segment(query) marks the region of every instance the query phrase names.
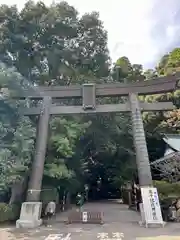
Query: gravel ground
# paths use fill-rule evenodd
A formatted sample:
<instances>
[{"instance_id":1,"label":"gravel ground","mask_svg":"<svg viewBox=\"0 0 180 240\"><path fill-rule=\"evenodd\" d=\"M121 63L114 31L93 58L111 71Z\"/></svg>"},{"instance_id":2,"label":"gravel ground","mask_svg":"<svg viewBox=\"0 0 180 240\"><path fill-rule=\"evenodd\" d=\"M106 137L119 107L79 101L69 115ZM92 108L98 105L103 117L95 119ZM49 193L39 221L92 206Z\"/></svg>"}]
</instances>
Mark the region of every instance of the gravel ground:
<instances>
[{"instance_id":1,"label":"gravel ground","mask_svg":"<svg viewBox=\"0 0 180 240\"><path fill-rule=\"evenodd\" d=\"M0 228L0 240L66 240L93 240L100 239L98 240L107 239L140 240L180 240L180 223L170 223L166 224L164 228L148 228L140 227L138 223L140 220L139 214L133 211L129 210L127 206L116 202L98 202L96 203L89 203L84 206L85 209L96 211L102 211L104 214L104 225L82 224L76 224L66 225L62 222L67 219L67 212L60 214L56 216L52 223L52 227L48 227L42 226L40 228L27 230L23 229L7 228Z\"/></svg>"}]
</instances>

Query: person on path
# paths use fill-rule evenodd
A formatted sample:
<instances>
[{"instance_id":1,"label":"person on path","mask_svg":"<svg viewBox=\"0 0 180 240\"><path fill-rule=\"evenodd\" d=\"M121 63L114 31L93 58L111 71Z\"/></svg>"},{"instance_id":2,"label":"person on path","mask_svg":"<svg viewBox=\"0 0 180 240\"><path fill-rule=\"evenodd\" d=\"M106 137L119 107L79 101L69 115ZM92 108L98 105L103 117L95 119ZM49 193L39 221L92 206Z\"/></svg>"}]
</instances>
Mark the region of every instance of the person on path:
<instances>
[{"instance_id":1,"label":"person on path","mask_svg":"<svg viewBox=\"0 0 180 240\"><path fill-rule=\"evenodd\" d=\"M76 199L76 204L79 208L80 212L82 210L82 206L84 203L84 198L82 194L80 193L78 193Z\"/></svg>"},{"instance_id":2,"label":"person on path","mask_svg":"<svg viewBox=\"0 0 180 240\"><path fill-rule=\"evenodd\" d=\"M88 184L85 184L84 188L85 190L85 198L86 202L88 202L89 188Z\"/></svg>"},{"instance_id":3,"label":"person on path","mask_svg":"<svg viewBox=\"0 0 180 240\"><path fill-rule=\"evenodd\" d=\"M47 227L51 227L50 223L52 219L52 216L55 215L56 209L56 205L55 201L50 201L47 205L47 206L45 210L45 215L47 218Z\"/></svg>"},{"instance_id":4,"label":"person on path","mask_svg":"<svg viewBox=\"0 0 180 240\"><path fill-rule=\"evenodd\" d=\"M177 222L180 222L180 199L176 199L176 201L174 205L175 205L176 213Z\"/></svg>"}]
</instances>

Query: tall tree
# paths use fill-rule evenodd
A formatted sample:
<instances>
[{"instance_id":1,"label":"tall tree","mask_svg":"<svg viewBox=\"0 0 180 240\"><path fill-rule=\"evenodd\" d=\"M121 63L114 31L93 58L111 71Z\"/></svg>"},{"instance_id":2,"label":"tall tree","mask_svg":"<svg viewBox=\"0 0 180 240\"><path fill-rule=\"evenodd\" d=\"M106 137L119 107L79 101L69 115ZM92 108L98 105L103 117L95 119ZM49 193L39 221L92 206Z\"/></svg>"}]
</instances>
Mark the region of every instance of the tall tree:
<instances>
[{"instance_id":1,"label":"tall tree","mask_svg":"<svg viewBox=\"0 0 180 240\"><path fill-rule=\"evenodd\" d=\"M17 182L23 179L28 173L29 167L31 164L32 156L32 152L34 149L35 127L27 117L23 117L18 110L17 106L21 106L22 103L13 99L11 99L11 95L14 90L14 85L10 84L15 80L18 86L21 82L23 77L12 68L7 68L4 64L0 63L0 87L1 91L0 108L0 170L0 189L2 190L10 188Z\"/></svg>"},{"instance_id":2,"label":"tall tree","mask_svg":"<svg viewBox=\"0 0 180 240\"><path fill-rule=\"evenodd\" d=\"M114 80L121 81L130 81L128 82L140 81L144 80L143 69L142 65L140 64L132 64L128 58L124 56L119 58L114 65L113 69L112 70L112 76Z\"/></svg>"},{"instance_id":3,"label":"tall tree","mask_svg":"<svg viewBox=\"0 0 180 240\"><path fill-rule=\"evenodd\" d=\"M0 11L2 18L1 17L0 56L1 60L10 66L14 66L21 75L25 77L31 86L38 85L65 85L81 83L89 81L94 82L106 82L109 74L109 55L107 47L107 34L99 17L98 13L94 12L79 17L76 9L65 2L57 4L53 4L49 7L41 2L36 3L30 0L19 13L16 7L1 6ZM88 120L81 117L66 118L62 116L59 118L52 119L50 123L50 136L44 174L46 179L50 179L54 183L69 186L70 182L73 188L75 181L81 174L81 168L84 164L80 150L75 148L79 145L81 134L84 138L86 127L86 122L88 125ZM72 164L74 159L76 159L76 163Z\"/></svg>"},{"instance_id":4,"label":"tall tree","mask_svg":"<svg viewBox=\"0 0 180 240\"><path fill-rule=\"evenodd\" d=\"M16 7L1 6L0 10L1 18L1 49L0 47L1 60L13 64L24 77L38 84L57 84L66 85L72 82L78 81L79 75L83 75L80 79L81 81L85 80L85 76L90 74L94 77L107 77L109 68L109 57L107 47L107 35L97 13L86 14L79 19L76 9L65 2L54 4L48 7L42 2L36 3L30 0L19 13Z\"/></svg>"}]
</instances>

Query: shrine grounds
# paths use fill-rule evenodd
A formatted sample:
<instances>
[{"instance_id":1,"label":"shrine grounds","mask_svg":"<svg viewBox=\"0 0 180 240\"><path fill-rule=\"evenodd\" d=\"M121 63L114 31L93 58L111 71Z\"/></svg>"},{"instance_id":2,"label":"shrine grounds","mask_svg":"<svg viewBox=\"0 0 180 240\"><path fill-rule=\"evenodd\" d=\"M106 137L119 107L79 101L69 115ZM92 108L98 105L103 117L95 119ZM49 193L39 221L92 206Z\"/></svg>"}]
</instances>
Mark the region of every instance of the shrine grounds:
<instances>
[{"instance_id":1,"label":"shrine grounds","mask_svg":"<svg viewBox=\"0 0 180 240\"><path fill-rule=\"evenodd\" d=\"M40 228L27 230L23 229L16 229L15 226L7 226L0 229L0 240L62 240L60 239L69 240L86 240L107 239L138 240L180 240L180 223L167 223L164 228L148 228L140 227L138 223L140 220L140 214L127 208L129 207L116 201L112 201L108 202L103 202L89 203L84 206L87 209L91 211L102 211L104 214L104 225L78 224L73 224L67 225L63 223L67 218L68 212L57 214L55 219L53 219L52 223L52 227L48 227L42 226Z\"/></svg>"}]
</instances>

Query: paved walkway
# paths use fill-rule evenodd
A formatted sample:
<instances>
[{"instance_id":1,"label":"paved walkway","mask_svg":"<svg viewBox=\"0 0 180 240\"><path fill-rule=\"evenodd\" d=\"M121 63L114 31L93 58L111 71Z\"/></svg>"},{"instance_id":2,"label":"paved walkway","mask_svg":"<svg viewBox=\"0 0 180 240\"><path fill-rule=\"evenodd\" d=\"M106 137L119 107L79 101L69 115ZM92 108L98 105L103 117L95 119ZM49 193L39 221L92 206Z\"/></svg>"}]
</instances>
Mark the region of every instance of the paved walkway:
<instances>
[{"instance_id":1,"label":"paved walkway","mask_svg":"<svg viewBox=\"0 0 180 240\"><path fill-rule=\"evenodd\" d=\"M140 218L139 214L133 211L130 211L127 206L116 202L99 202L97 203L90 203L85 205L84 209L96 211L102 211L104 214L104 225L76 224L66 225L62 222L67 219L67 213L63 213L56 216L51 228L43 227L31 230L17 229L13 228L9 229L0 229L0 239L5 240L58 240L62 239L67 240L93 240L100 239L98 240L107 239L140 240L180 240L180 223L174 223L168 224L163 228L149 228L147 229L138 225Z\"/></svg>"}]
</instances>

